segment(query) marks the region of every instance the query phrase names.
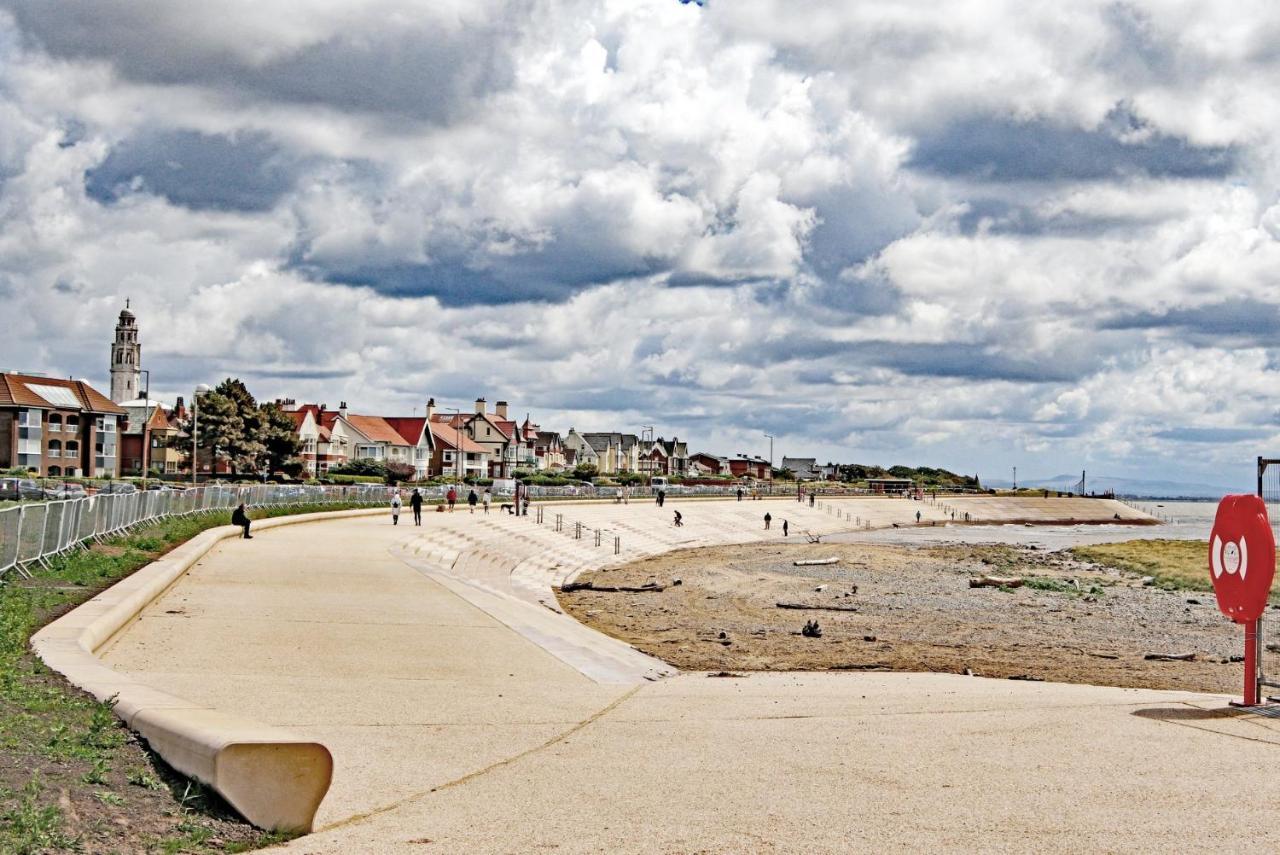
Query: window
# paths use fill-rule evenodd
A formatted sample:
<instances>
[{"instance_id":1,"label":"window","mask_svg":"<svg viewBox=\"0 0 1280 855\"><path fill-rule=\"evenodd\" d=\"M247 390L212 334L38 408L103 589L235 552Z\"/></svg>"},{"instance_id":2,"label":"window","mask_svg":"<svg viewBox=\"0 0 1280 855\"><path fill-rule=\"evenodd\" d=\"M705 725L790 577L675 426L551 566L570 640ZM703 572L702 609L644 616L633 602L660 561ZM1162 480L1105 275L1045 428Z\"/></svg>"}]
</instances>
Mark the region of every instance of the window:
<instances>
[{"instance_id":1,"label":"window","mask_svg":"<svg viewBox=\"0 0 1280 855\"><path fill-rule=\"evenodd\" d=\"M53 477L61 476L62 472L61 467L55 465L48 468L48 476Z\"/></svg>"},{"instance_id":2,"label":"window","mask_svg":"<svg viewBox=\"0 0 1280 855\"><path fill-rule=\"evenodd\" d=\"M53 439L48 441L47 452L49 457L60 457L62 452L62 444L60 440Z\"/></svg>"},{"instance_id":3,"label":"window","mask_svg":"<svg viewBox=\"0 0 1280 855\"><path fill-rule=\"evenodd\" d=\"M62 427L62 416L56 413L48 415L47 425L48 431L55 432L61 431Z\"/></svg>"},{"instance_id":4,"label":"window","mask_svg":"<svg viewBox=\"0 0 1280 855\"><path fill-rule=\"evenodd\" d=\"M65 443L64 450L64 457L73 457L79 454L79 442L72 440L70 440Z\"/></svg>"},{"instance_id":5,"label":"window","mask_svg":"<svg viewBox=\"0 0 1280 855\"><path fill-rule=\"evenodd\" d=\"M69 431L78 429L80 425L80 418L76 415L68 415L65 420L65 429Z\"/></svg>"}]
</instances>

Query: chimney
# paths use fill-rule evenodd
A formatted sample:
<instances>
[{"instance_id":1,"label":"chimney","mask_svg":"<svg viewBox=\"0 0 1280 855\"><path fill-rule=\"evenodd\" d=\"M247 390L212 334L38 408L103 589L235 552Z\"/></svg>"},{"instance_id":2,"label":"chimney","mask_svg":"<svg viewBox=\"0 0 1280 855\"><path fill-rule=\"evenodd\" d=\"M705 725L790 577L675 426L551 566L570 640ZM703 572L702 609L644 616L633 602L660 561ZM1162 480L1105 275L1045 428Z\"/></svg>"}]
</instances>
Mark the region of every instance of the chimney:
<instances>
[{"instance_id":1,"label":"chimney","mask_svg":"<svg viewBox=\"0 0 1280 855\"><path fill-rule=\"evenodd\" d=\"M485 398L481 397L476 399L475 404L475 413L483 415L486 410L486 402Z\"/></svg>"},{"instance_id":2,"label":"chimney","mask_svg":"<svg viewBox=\"0 0 1280 855\"><path fill-rule=\"evenodd\" d=\"M496 403L495 412L498 419L505 420L508 418L508 405L506 401L499 401Z\"/></svg>"},{"instance_id":3,"label":"chimney","mask_svg":"<svg viewBox=\"0 0 1280 855\"><path fill-rule=\"evenodd\" d=\"M172 416L175 418L185 418L186 413L185 411L184 398L181 396L177 396L175 402L172 412Z\"/></svg>"},{"instance_id":4,"label":"chimney","mask_svg":"<svg viewBox=\"0 0 1280 855\"><path fill-rule=\"evenodd\" d=\"M339 414L343 419L347 418L348 413L347 406L347 402L341 400L339 408Z\"/></svg>"},{"instance_id":5,"label":"chimney","mask_svg":"<svg viewBox=\"0 0 1280 855\"><path fill-rule=\"evenodd\" d=\"M435 402L433 397L428 399L425 410L427 419L431 420L435 413Z\"/></svg>"}]
</instances>

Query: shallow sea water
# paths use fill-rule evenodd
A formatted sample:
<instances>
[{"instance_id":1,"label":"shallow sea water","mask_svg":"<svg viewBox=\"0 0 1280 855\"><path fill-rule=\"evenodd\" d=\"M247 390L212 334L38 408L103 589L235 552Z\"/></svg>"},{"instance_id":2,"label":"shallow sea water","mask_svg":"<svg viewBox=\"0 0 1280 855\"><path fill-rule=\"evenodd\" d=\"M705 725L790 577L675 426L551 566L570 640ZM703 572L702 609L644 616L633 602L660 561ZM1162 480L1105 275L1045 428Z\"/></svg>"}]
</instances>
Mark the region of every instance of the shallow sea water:
<instances>
[{"instance_id":1,"label":"shallow sea water","mask_svg":"<svg viewBox=\"0 0 1280 855\"><path fill-rule=\"evenodd\" d=\"M869 532L834 535L827 539L838 542L867 542L905 545L950 543L1032 545L1045 550L1058 550L1076 546L1144 539L1203 540L1207 542L1218 502L1190 502L1145 500L1127 502L1132 506L1162 519L1162 524L1154 526L1105 525L1053 526L1028 526L1020 524L993 526L967 526L956 524L934 527L878 530ZM1273 528L1280 522L1280 507L1269 506Z\"/></svg>"}]
</instances>

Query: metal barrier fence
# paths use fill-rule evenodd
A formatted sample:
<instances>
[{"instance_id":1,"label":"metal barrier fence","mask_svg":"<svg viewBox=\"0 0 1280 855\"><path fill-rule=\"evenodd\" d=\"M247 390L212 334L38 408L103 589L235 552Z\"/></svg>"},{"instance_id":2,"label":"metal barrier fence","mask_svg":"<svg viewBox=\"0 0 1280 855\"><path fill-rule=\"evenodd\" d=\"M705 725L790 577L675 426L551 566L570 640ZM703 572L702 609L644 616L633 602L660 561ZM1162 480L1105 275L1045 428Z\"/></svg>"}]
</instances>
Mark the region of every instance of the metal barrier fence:
<instances>
[{"instance_id":1,"label":"metal barrier fence","mask_svg":"<svg viewBox=\"0 0 1280 855\"><path fill-rule=\"evenodd\" d=\"M25 566L78 547L88 541L120 533L140 523L170 517L217 511L229 511L243 502L250 507L275 507L311 504L380 504L389 502L393 489L380 485L323 486L268 485L207 486L179 491L169 490L87 496L83 498L27 504L0 510L0 578L16 567L23 573Z\"/></svg>"}]
</instances>

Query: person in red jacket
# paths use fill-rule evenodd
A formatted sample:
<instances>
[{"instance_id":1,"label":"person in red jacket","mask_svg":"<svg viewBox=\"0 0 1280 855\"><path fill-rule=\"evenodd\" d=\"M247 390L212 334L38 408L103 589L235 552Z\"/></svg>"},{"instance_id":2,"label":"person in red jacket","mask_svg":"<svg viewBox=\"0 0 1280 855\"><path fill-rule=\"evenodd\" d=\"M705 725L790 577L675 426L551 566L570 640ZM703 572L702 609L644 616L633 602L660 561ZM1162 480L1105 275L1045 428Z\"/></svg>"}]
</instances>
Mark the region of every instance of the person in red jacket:
<instances>
[{"instance_id":1,"label":"person in red jacket","mask_svg":"<svg viewBox=\"0 0 1280 855\"><path fill-rule=\"evenodd\" d=\"M454 508L457 498L457 492L455 488L451 486L448 491L446 496L448 507L450 512L454 512Z\"/></svg>"}]
</instances>

